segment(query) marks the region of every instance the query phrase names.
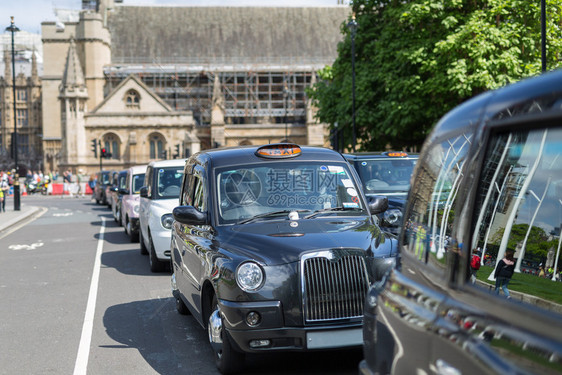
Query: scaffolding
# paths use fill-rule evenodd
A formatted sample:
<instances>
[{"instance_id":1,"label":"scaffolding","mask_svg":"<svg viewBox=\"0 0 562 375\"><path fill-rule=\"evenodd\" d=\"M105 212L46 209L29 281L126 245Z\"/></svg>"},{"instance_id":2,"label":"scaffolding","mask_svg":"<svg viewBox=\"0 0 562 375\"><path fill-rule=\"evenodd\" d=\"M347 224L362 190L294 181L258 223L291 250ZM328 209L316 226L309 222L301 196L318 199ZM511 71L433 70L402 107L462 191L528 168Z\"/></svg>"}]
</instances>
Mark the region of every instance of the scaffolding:
<instances>
[{"instance_id":1,"label":"scaffolding","mask_svg":"<svg viewBox=\"0 0 562 375\"><path fill-rule=\"evenodd\" d=\"M219 79L225 114L225 123L230 124L254 124L258 123L277 124L285 123L306 124L307 90L318 67L312 66L267 66L243 68L229 67L209 67L178 65L113 65L105 69L106 83L106 94L110 92L131 74L136 74L146 85L176 111L191 111L198 126L208 126L211 121L211 112L213 100L213 87L215 80Z\"/></svg>"}]
</instances>

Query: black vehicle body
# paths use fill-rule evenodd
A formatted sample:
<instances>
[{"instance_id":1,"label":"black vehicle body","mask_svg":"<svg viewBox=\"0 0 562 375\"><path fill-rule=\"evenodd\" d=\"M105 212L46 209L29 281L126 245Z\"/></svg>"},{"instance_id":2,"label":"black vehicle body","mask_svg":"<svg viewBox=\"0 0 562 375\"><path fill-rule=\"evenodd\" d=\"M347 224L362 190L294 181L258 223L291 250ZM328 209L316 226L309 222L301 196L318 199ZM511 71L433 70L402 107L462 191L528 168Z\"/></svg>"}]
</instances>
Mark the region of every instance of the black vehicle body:
<instances>
[{"instance_id":1,"label":"black vehicle body","mask_svg":"<svg viewBox=\"0 0 562 375\"><path fill-rule=\"evenodd\" d=\"M241 353L257 353L267 351L296 351L356 346L361 343L362 312L356 310L363 302L367 286L394 264L396 238L379 229L369 211L376 212L386 209L386 201L373 199L368 206L363 195L357 193L363 209L356 212L339 211L321 212L312 216L288 217L284 214L274 217L252 216L238 222L220 222L218 199L221 171L230 168L248 168L263 165L288 168L299 163L326 163L333 170L347 173L358 184L356 174L339 153L327 149L303 147L300 156L284 159L267 159L256 155L256 146L232 149L210 150L196 154L187 160L179 206L173 210L175 221L172 230L172 288L180 312L187 312L186 306L200 324L209 330L209 335L220 339L209 341L218 354L217 365L224 374L231 371L233 352L239 362ZM238 284L237 273L246 263L253 263L262 270L265 281L256 291L244 291ZM314 267L331 270L326 275L316 274L318 286L330 283L333 288L315 296L311 287L305 280L305 274L310 276ZM260 317L259 323L253 326L247 322L248 315L257 313ZM208 187L203 200L197 198L200 187ZM345 268L348 274L344 275L339 268ZM323 300L325 304L321 312L320 304ZM213 309L213 300L218 306ZM268 340L267 344L259 340Z\"/></svg>"},{"instance_id":2,"label":"black vehicle body","mask_svg":"<svg viewBox=\"0 0 562 375\"><path fill-rule=\"evenodd\" d=\"M385 212L377 215L381 229L388 231L396 235L399 235L402 225L403 209L406 201L411 175L418 159L419 155L405 152L357 152L359 153L342 154L356 170L362 182L363 189L366 196L387 196L389 207ZM375 176L375 173L370 168L378 166L380 175Z\"/></svg>"},{"instance_id":3,"label":"black vehicle body","mask_svg":"<svg viewBox=\"0 0 562 375\"><path fill-rule=\"evenodd\" d=\"M108 199L106 195L106 191L111 185L114 171L105 170L97 172L96 177L96 184L94 188L94 198L97 204L107 205Z\"/></svg>"},{"instance_id":4,"label":"black vehicle body","mask_svg":"<svg viewBox=\"0 0 562 375\"><path fill-rule=\"evenodd\" d=\"M562 373L562 306L550 300L548 294L559 294L559 283L524 274L524 267L513 275L509 286L510 294L499 294L498 284L487 284L487 276L510 249L515 251L515 262L533 257L522 252L528 237L526 251L540 247L560 249L560 215L562 204L562 71L557 71L479 95L451 111L440 120L425 142L413 175L411 187L404 213L404 226L400 234L397 265L382 281L371 286L365 303L364 326L364 358L359 367L361 374L411 374L415 373L480 374L543 374ZM471 252L489 249L493 241L498 254L492 267L481 266L477 273L486 272L473 284L470 277ZM544 235L523 237L532 228ZM536 285L542 285L546 292L540 296L540 291Z\"/></svg>"}]
</instances>

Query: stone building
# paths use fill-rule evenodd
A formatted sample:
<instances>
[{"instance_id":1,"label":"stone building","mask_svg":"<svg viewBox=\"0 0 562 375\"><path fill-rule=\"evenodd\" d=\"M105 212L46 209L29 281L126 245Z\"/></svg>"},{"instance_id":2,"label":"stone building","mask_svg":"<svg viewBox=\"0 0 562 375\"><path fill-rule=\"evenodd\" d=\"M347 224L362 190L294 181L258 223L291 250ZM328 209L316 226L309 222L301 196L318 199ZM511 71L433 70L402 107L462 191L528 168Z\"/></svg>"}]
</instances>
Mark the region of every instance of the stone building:
<instances>
[{"instance_id":1,"label":"stone building","mask_svg":"<svg viewBox=\"0 0 562 375\"><path fill-rule=\"evenodd\" d=\"M111 151L112 159L103 159L104 167L118 169L162 158L185 157L203 148L269 143L289 140L302 144L327 145L327 126L317 122L306 91L317 79L316 71L333 62L337 55L337 45L342 38L340 27L350 14L347 6L319 7L164 7L128 6L112 0L83 1L83 9L64 21L42 22L42 34L44 61L42 82L43 142L46 169L80 169L89 172L99 169L99 153L94 156L100 145Z\"/></svg>"},{"instance_id":2,"label":"stone building","mask_svg":"<svg viewBox=\"0 0 562 375\"><path fill-rule=\"evenodd\" d=\"M17 141L18 163L21 171L42 169L43 158L42 153L42 142L41 138L42 130L41 99L41 44L39 35L20 31L14 34L15 70L15 103L16 107L15 118L17 126L18 143ZM14 128L14 106L11 40L11 33L6 32L1 37L0 70L3 74L0 78L0 170L9 170L15 167L15 159L12 148Z\"/></svg>"}]
</instances>

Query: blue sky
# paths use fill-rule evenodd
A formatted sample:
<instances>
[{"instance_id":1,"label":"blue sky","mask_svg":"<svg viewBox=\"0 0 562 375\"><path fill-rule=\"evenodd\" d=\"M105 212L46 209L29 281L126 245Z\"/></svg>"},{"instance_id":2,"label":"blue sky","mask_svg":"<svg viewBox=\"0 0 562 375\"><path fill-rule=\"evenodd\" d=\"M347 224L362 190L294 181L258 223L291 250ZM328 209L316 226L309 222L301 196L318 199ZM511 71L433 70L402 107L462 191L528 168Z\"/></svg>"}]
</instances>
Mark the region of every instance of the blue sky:
<instances>
[{"instance_id":1,"label":"blue sky","mask_svg":"<svg viewBox=\"0 0 562 375\"><path fill-rule=\"evenodd\" d=\"M14 16L16 26L25 31L36 33L40 33L41 22L46 21L55 21L55 16L52 8L73 9L80 9L81 5L81 0L0 0L0 15L3 17L0 20L0 26L2 30L10 25L10 16ZM124 0L122 4L129 5L186 5L197 6L328 6L337 5L338 0Z\"/></svg>"}]
</instances>

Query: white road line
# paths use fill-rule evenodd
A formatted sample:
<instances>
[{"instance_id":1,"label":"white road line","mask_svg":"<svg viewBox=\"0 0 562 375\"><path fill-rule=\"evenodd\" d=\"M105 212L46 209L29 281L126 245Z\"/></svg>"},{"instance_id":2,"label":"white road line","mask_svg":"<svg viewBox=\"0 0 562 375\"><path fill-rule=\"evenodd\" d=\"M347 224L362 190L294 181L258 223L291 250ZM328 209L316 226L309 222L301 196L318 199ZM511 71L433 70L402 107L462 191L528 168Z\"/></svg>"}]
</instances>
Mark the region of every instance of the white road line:
<instances>
[{"instance_id":1,"label":"white road line","mask_svg":"<svg viewBox=\"0 0 562 375\"><path fill-rule=\"evenodd\" d=\"M101 217L102 222L99 237L90 288L82 332L74 370L74 375L87 374L87 368L92 334L95 309L101 264L101 256L103 251L103 247L105 226L105 218Z\"/></svg>"}]
</instances>

